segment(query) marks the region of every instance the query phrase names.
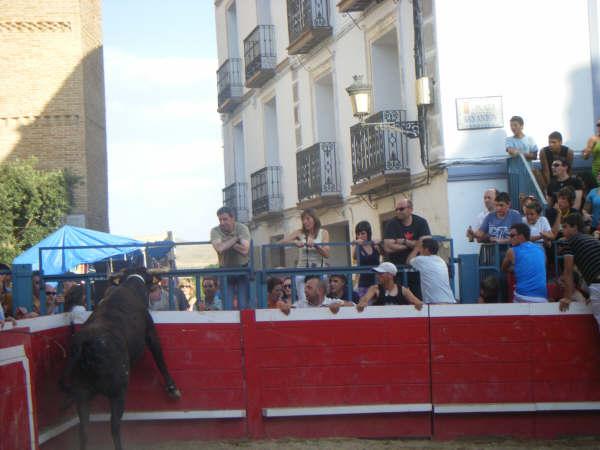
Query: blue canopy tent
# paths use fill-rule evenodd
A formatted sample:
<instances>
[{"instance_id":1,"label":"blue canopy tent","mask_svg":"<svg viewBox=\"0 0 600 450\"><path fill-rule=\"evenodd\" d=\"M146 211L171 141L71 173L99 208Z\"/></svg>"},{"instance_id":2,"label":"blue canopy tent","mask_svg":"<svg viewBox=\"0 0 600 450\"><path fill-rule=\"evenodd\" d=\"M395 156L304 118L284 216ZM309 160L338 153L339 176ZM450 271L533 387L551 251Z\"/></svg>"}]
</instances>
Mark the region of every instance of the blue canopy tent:
<instances>
[{"instance_id":1,"label":"blue canopy tent","mask_svg":"<svg viewBox=\"0 0 600 450\"><path fill-rule=\"evenodd\" d=\"M42 267L44 275L56 275L64 273L83 263L91 263L117 256L127 254L141 250L142 242L129 238L117 236L102 232L65 225L45 238L37 244L15 258L12 264L31 264L33 271L40 270L40 249L51 247L61 247L53 249L42 250ZM104 246L97 248L64 249L64 247L78 247L80 246ZM168 251L172 246L168 246Z\"/></svg>"}]
</instances>

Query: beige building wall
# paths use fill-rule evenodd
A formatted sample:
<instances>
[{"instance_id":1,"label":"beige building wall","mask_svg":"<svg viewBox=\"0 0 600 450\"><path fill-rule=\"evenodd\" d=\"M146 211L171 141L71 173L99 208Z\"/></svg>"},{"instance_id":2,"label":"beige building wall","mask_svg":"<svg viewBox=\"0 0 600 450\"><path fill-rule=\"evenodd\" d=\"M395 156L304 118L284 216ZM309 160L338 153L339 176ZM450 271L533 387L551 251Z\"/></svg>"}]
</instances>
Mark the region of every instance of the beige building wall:
<instances>
[{"instance_id":1,"label":"beige building wall","mask_svg":"<svg viewBox=\"0 0 600 450\"><path fill-rule=\"evenodd\" d=\"M105 108L100 0L0 0L0 116L0 162L37 156L41 169L68 169L82 180L75 188L73 212L69 220L75 224L108 232L108 204Z\"/></svg>"}]
</instances>

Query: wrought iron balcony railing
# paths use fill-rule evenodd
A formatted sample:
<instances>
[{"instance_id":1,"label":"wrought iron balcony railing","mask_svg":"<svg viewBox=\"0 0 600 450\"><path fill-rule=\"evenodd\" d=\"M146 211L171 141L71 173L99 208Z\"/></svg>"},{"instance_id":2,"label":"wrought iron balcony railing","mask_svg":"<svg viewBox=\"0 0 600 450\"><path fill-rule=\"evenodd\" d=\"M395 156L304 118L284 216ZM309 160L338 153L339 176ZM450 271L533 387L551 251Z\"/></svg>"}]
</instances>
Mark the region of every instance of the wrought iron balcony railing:
<instances>
[{"instance_id":1,"label":"wrought iron balcony railing","mask_svg":"<svg viewBox=\"0 0 600 450\"><path fill-rule=\"evenodd\" d=\"M351 137L352 175L354 184L369 180L378 176L392 174L405 174L409 173L407 145L407 136L400 130L404 129L406 112L402 110L385 110L371 115L365 122L354 125L350 130ZM389 124L392 126L382 126L381 123ZM374 123L369 126L369 122Z\"/></svg>"},{"instance_id":2,"label":"wrought iron balcony railing","mask_svg":"<svg viewBox=\"0 0 600 450\"><path fill-rule=\"evenodd\" d=\"M275 74L276 62L276 50L274 38L275 34L273 25L259 25L245 38L244 43L245 77L247 87L260 87Z\"/></svg>"},{"instance_id":3,"label":"wrought iron balcony railing","mask_svg":"<svg viewBox=\"0 0 600 450\"><path fill-rule=\"evenodd\" d=\"M252 209L253 219L264 214L275 213L280 213L283 208L281 182L281 166L268 166L260 170L251 174Z\"/></svg>"},{"instance_id":4,"label":"wrought iron balcony railing","mask_svg":"<svg viewBox=\"0 0 600 450\"><path fill-rule=\"evenodd\" d=\"M245 223L249 222L249 212L247 204L247 183L233 183L223 189L223 205L232 208L235 212L237 221Z\"/></svg>"},{"instance_id":5,"label":"wrought iron balcony railing","mask_svg":"<svg viewBox=\"0 0 600 450\"><path fill-rule=\"evenodd\" d=\"M315 46L325 38L332 34L332 29L329 18L329 0L287 0L288 27L289 41L288 54L295 54L307 53Z\"/></svg>"},{"instance_id":6,"label":"wrought iron balcony railing","mask_svg":"<svg viewBox=\"0 0 600 450\"><path fill-rule=\"evenodd\" d=\"M365 10L371 3L375 3L377 1L377 3L381 2L382 0L340 0L337 5L338 11L342 13L361 11Z\"/></svg>"},{"instance_id":7,"label":"wrought iron balcony railing","mask_svg":"<svg viewBox=\"0 0 600 450\"><path fill-rule=\"evenodd\" d=\"M218 105L218 113L227 113L234 109L236 105L241 102L243 94L243 87L241 73L241 58L232 58L225 61L217 71Z\"/></svg>"},{"instance_id":8,"label":"wrought iron balcony railing","mask_svg":"<svg viewBox=\"0 0 600 450\"><path fill-rule=\"evenodd\" d=\"M327 197L339 198L341 195L341 188L339 166L335 143L333 142L320 142L296 154L297 172L298 194L299 202L303 202L311 199L319 199L327 201Z\"/></svg>"}]
</instances>

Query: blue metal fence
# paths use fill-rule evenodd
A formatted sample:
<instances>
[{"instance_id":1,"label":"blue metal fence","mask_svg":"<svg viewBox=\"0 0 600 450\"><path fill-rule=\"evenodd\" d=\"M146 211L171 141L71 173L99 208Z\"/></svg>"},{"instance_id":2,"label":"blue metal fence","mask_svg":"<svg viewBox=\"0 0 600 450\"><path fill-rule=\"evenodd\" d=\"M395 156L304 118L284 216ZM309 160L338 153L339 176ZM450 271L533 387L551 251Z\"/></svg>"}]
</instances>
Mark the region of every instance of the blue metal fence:
<instances>
[{"instance_id":1,"label":"blue metal fence","mask_svg":"<svg viewBox=\"0 0 600 450\"><path fill-rule=\"evenodd\" d=\"M352 284L351 280L354 274L371 273L372 267L364 266L289 267L267 267L268 263L267 252L274 248L291 247L295 244L268 244L260 246L260 259L256 263L252 244L249 257L250 262L247 267L229 268L209 268L205 269L185 268L176 269L172 268L158 270L156 275L168 279L170 309L177 309L174 296L175 280L181 277L192 278L195 283L198 302L200 300L201 286L201 279L208 276L219 278L220 291L224 309L233 309L232 296L228 290L228 285L225 281L231 277L240 277L248 281L243 283L248 301L246 304L237 304L238 309L265 307L267 295L266 288L268 278L272 276L299 276L316 275L323 276L337 274L345 275L347 279L348 298L351 298ZM110 264L106 264L107 271L80 274L44 275L41 252L58 250L63 251L108 247L99 245L94 246L50 247L40 249L40 314L46 314L46 301L44 287L45 282L75 281L84 283L87 309L92 309L92 283L108 280L112 272L108 271ZM32 300L32 271L30 265L14 265L12 271L13 278L14 306L24 306L31 312ZM455 264L458 260L454 258L452 240L441 236L434 236L440 243L447 243L449 248L448 263L450 282L454 290ZM400 266L399 273L403 284L408 285L408 274L417 271L409 266ZM349 256L353 244L349 242L333 242L325 244L331 247L347 247ZM192 245L211 245L208 241L175 243L175 246ZM128 244L127 247L147 248L160 243L146 243L144 244Z\"/></svg>"}]
</instances>

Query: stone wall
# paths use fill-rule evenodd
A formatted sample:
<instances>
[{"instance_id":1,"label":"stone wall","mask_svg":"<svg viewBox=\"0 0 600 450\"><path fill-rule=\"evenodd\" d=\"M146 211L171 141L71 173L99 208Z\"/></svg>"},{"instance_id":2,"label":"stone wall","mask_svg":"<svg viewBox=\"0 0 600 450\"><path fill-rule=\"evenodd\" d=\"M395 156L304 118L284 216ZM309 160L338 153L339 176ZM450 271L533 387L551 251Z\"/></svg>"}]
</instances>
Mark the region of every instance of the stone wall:
<instances>
[{"instance_id":1,"label":"stone wall","mask_svg":"<svg viewBox=\"0 0 600 450\"><path fill-rule=\"evenodd\" d=\"M42 169L60 169L67 168L82 180L75 188L73 215L84 215L86 227L108 231L108 219L106 141L104 79L102 59L101 0L53 0L41 2L37 0L0 0L0 124L0 162L36 156Z\"/></svg>"}]
</instances>

